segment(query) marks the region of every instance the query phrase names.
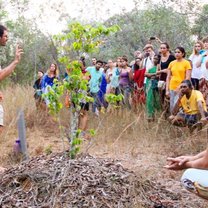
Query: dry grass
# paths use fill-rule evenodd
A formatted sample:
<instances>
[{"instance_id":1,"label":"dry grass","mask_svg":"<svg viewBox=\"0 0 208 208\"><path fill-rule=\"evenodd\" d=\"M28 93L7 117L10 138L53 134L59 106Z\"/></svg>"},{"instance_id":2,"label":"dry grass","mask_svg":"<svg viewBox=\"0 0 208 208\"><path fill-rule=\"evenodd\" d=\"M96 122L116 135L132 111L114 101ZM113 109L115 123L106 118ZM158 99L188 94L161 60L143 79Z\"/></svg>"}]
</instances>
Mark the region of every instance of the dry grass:
<instances>
[{"instance_id":1,"label":"dry grass","mask_svg":"<svg viewBox=\"0 0 208 208\"><path fill-rule=\"evenodd\" d=\"M168 122L158 115L158 120L152 123L148 123L145 116L145 110L141 107L137 113L126 110L115 110L110 113L103 114L98 117L89 112L89 128L94 128L96 131L96 136L90 140L84 141L82 148L82 152L87 152L95 156L116 158L120 160L122 164L140 175L142 174L147 178L156 178L161 180L165 178L177 181L179 180L181 173L177 173L165 170L161 167L165 166L167 156L175 156L185 154L193 154L202 150L207 146L207 135L206 129L200 132L190 135L186 128L177 128L168 124ZM1 151L0 160L0 164L7 167L16 163L17 161L13 156L13 145L15 140L18 136L17 127L17 113L18 109L23 109L25 116L27 129L26 132L29 154L32 156L54 152L59 152L68 148L67 138L64 136L64 143L61 138L59 125L54 119L45 112L36 110L32 87L28 86L23 87L18 85L3 90L4 98L3 104L5 112L5 122L6 126L4 131L0 138ZM64 108L60 115L62 125L67 129L70 120L68 111Z\"/></svg>"},{"instance_id":2,"label":"dry grass","mask_svg":"<svg viewBox=\"0 0 208 208\"><path fill-rule=\"evenodd\" d=\"M206 143L206 132L205 130L197 134L189 135L188 129L182 128L177 128L170 125L158 114L158 120L152 123L147 122L144 109L141 107L137 113L122 109L110 113L102 114L99 118L90 113L89 118L89 128L94 128L96 131L96 136L90 142L86 141L83 146L83 151L88 150L91 154L108 155L117 158L136 158L140 155L145 155L150 161L158 155L177 155L197 152L203 149ZM5 112L5 130L1 136L0 142L2 147L2 152L1 157L4 164L5 162L5 158L12 152L15 139L18 137L17 126L17 113L19 109L23 109L25 115L27 130L27 138L29 149L29 153L32 155L37 155L42 153L50 146L53 151L61 151L68 146L66 137L64 140L64 147L61 139L59 126L55 120L44 111L39 111L36 109L35 102L33 98L33 90L31 86L27 86L23 87L18 85L17 86L8 88L3 90L4 98L3 104ZM63 109L60 116L61 123L66 128L68 128L70 118L67 109Z\"/></svg>"},{"instance_id":3,"label":"dry grass","mask_svg":"<svg viewBox=\"0 0 208 208\"><path fill-rule=\"evenodd\" d=\"M0 138L0 144L2 148L1 153L0 160L0 164L7 165L13 164L13 159L12 155L13 151L13 145L15 141L18 136L17 126L18 112L21 108L24 112L26 125L26 135L28 146L28 150L30 155L32 156L44 153L50 144L52 151L63 151L63 143L60 137L60 130L58 125L56 121L45 111L39 111L36 109L35 102L33 95L34 92L32 87L28 86L22 87L18 85L17 86L8 88L6 90L2 90L4 95L3 105L5 113L4 119L5 123L5 128ZM66 122L67 120L68 112L66 110L63 112L61 112L61 116ZM65 148L67 148L67 142L65 142Z\"/></svg>"}]
</instances>

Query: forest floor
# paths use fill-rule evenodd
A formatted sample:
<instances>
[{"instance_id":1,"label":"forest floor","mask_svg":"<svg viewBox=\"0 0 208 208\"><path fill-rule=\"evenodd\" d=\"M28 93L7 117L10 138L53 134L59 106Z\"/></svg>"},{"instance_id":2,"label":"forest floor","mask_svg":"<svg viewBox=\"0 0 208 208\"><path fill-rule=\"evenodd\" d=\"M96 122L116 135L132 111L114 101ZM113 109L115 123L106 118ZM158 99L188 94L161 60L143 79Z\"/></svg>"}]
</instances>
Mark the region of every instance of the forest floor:
<instances>
[{"instance_id":1,"label":"forest floor","mask_svg":"<svg viewBox=\"0 0 208 208\"><path fill-rule=\"evenodd\" d=\"M149 123L146 120L144 110L142 109L137 113L123 110L119 112L114 112L102 114L98 117L90 113L89 118L89 129L95 129L96 133L95 137L84 141L81 149L81 153L93 156L95 158L109 158L114 159L120 163L125 168L144 180L150 182L152 190L147 191L143 198L144 202L142 207L181 207L204 208L208 207L208 202L200 198L182 188L180 184L181 171L176 172L167 170L162 167L166 164L166 158L169 156L177 156L182 155L195 154L205 149L207 145L207 133L206 128L199 132L195 132L190 135L188 129L184 128L177 128L170 125L160 115L155 122ZM33 105L29 111L26 107L30 105L25 104L25 114L27 131L26 132L27 141L30 158L62 152L68 149L69 145L66 136L69 120L69 114L65 110L61 115L61 124L65 129L61 134L59 124L49 116L44 113L38 113ZM13 146L15 140L18 136L15 117L11 115L5 119L12 121L11 124L7 122L7 126L0 140L1 150L0 161L0 165L8 169L12 167L19 167L19 160L13 154ZM5 105L7 112L16 112ZM18 103L15 100L11 102Z\"/></svg>"}]
</instances>

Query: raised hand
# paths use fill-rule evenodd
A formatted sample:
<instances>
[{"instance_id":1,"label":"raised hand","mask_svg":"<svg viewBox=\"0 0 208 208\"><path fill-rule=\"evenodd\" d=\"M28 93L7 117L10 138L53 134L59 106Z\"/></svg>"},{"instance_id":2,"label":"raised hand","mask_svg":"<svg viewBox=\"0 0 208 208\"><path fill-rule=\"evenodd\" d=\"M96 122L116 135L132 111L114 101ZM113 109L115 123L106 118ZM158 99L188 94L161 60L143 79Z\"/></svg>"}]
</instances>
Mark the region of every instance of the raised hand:
<instances>
[{"instance_id":1,"label":"raised hand","mask_svg":"<svg viewBox=\"0 0 208 208\"><path fill-rule=\"evenodd\" d=\"M19 63L21 59L21 55L23 54L23 50L20 46L18 43L16 46L15 59L14 60L17 65Z\"/></svg>"}]
</instances>

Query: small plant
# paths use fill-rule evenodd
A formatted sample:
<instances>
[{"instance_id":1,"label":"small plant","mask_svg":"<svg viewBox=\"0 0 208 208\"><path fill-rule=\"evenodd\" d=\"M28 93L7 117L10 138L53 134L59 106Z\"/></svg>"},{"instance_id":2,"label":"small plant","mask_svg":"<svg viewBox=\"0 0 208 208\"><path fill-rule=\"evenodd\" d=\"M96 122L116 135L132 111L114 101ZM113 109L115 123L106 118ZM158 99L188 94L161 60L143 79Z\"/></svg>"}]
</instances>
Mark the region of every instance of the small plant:
<instances>
[{"instance_id":1,"label":"small plant","mask_svg":"<svg viewBox=\"0 0 208 208\"><path fill-rule=\"evenodd\" d=\"M121 94L117 95L113 94L107 94L105 98L107 102L111 104L116 108L118 107L117 103L123 100L123 95Z\"/></svg>"},{"instance_id":2,"label":"small plant","mask_svg":"<svg viewBox=\"0 0 208 208\"><path fill-rule=\"evenodd\" d=\"M104 44L103 39L106 36L116 32L119 30L119 26L104 27L106 26L100 25L94 27L90 25L83 25L77 22L68 25L69 32L65 34L55 36L54 38L59 45L59 54L62 54L59 60L61 63L65 65L68 72L68 77L62 82L57 81L47 95L45 95L50 102L49 107L51 113L57 117L59 116L59 112L64 105L60 102L60 97L66 92L69 96L70 102L74 104L69 106L70 114L71 112L70 135L70 157L75 158L77 154L80 150L80 144L82 143L82 139L80 139L80 131L78 128L78 122L80 107L80 103L83 98L87 102L91 102L94 100L92 98L86 95L83 92L88 90L88 81L84 77L81 70L81 63L76 60L71 60L68 56L63 54L68 54L71 50L76 51L80 55L84 53L92 53L98 51L100 45ZM93 136L95 134L92 132Z\"/></svg>"}]
</instances>

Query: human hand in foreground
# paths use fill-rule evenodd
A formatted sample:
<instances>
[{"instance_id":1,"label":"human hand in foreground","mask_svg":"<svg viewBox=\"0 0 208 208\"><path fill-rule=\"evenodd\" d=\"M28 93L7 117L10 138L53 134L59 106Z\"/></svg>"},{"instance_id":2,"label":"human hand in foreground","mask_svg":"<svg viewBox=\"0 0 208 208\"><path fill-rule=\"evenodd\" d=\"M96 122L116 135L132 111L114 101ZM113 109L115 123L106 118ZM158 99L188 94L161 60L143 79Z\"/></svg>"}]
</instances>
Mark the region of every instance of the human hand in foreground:
<instances>
[{"instance_id":1,"label":"human hand in foreground","mask_svg":"<svg viewBox=\"0 0 208 208\"><path fill-rule=\"evenodd\" d=\"M21 59L21 55L23 54L23 50L17 43L16 49L14 62L17 64L19 63Z\"/></svg>"},{"instance_id":2,"label":"human hand in foreground","mask_svg":"<svg viewBox=\"0 0 208 208\"><path fill-rule=\"evenodd\" d=\"M168 164L163 167L171 170L182 170L187 168L186 163L190 161L191 161L192 157L193 156L178 156L180 157L173 158L171 157L167 158Z\"/></svg>"}]
</instances>

